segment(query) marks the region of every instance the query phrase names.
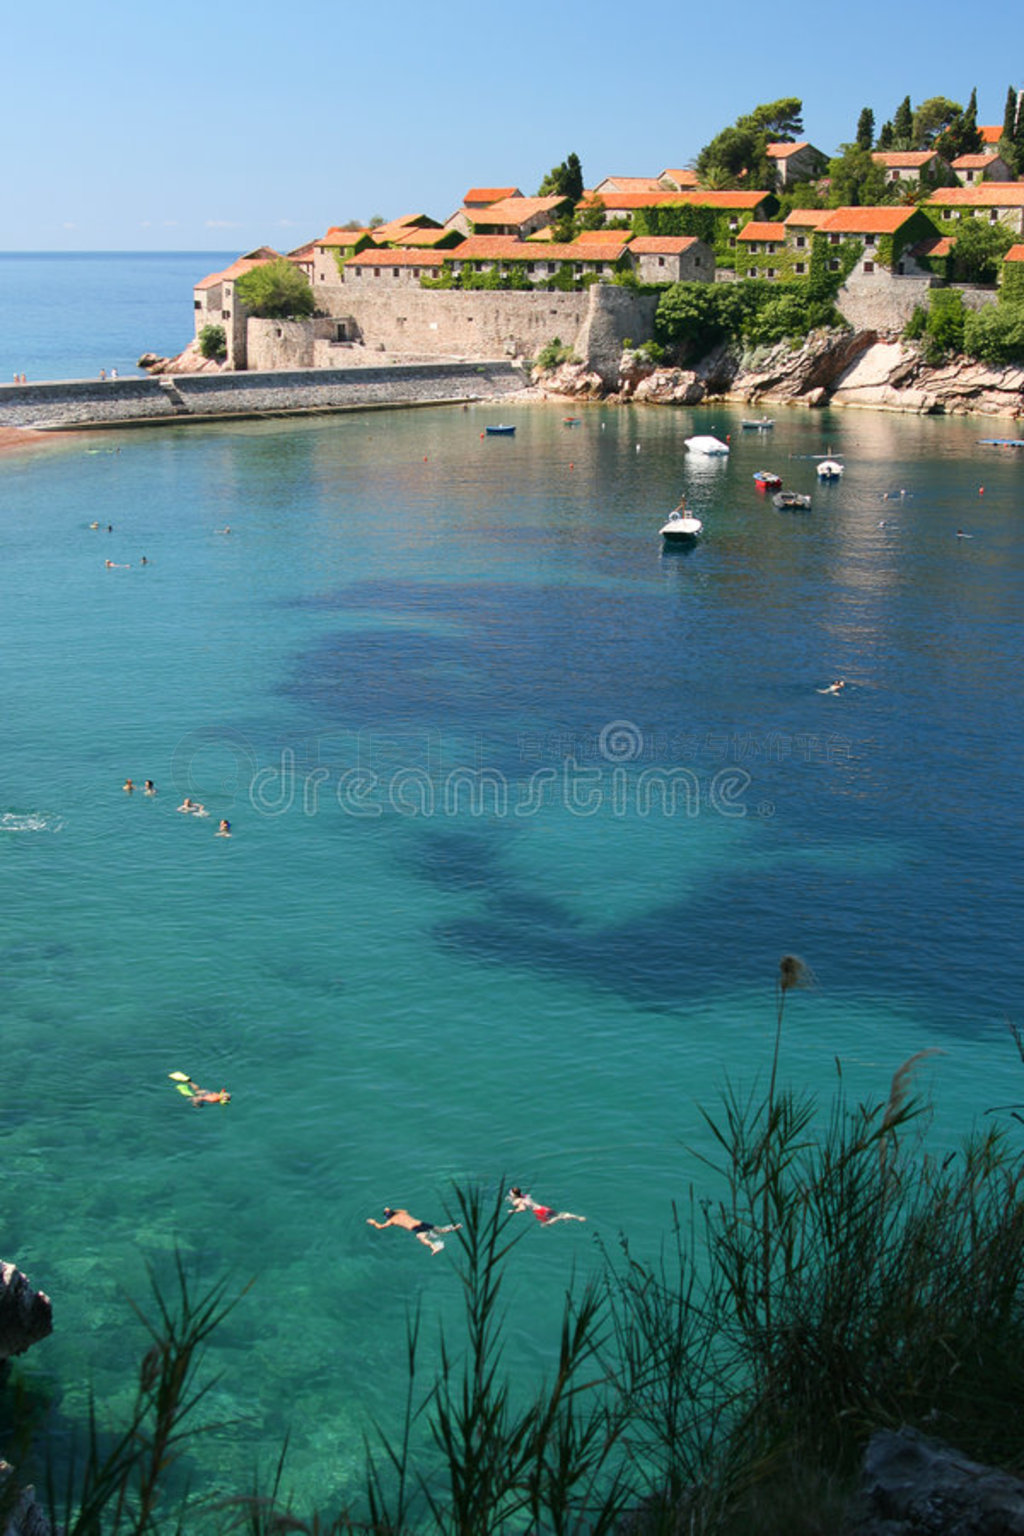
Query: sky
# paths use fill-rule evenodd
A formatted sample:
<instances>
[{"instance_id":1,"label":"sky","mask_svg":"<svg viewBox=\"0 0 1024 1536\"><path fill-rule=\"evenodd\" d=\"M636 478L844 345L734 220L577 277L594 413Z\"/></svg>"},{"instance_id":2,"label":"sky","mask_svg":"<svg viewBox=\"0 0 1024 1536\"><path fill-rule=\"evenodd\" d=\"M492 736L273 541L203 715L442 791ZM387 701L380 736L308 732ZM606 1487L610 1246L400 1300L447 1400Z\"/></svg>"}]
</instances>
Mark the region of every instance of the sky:
<instances>
[{"instance_id":1,"label":"sky","mask_svg":"<svg viewBox=\"0 0 1024 1536\"><path fill-rule=\"evenodd\" d=\"M609 175L651 175L688 164L713 135L761 102L797 95L803 102L804 136L828 155L853 138L861 107L871 106L879 127L908 93L913 105L938 94L965 103L976 86L980 122L1002 122L1008 85L1024 89L1024 37L1019 0L990 0L972 22L947 0L840 6L821 0L790 0L788 7L733 0L727 6L653 0L633 11L620 0L497 9L461 0L248 1L226 9L197 0L95 0L22 2L6 15L0 65L0 91L7 131L0 203L0 250L247 250L264 243L286 252L346 221L424 213L445 220L470 186L513 186L532 196L547 171L575 151L589 187Z\"/></svg>"}]
</instances>

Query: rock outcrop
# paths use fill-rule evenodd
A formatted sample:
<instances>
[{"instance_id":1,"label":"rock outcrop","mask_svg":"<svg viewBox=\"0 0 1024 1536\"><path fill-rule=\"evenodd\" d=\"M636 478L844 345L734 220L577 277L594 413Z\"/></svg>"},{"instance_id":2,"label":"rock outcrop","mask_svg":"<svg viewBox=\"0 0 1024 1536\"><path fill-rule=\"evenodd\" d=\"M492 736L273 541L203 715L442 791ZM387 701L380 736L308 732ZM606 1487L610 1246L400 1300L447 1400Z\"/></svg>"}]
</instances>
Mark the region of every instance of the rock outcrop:
<instances>
[{"instance_id":1,"label":"rock outcrop","mask_svg":"<svg viewBox=\"0 0 1024 1536\"><path fill-rule=\"evenodd\" d=\"M974 1462L952 1448L909 1429L900 1432L878 1431L872 1436L863 1460L859 1496L843 1525L843 1536L1024 1536L1024 1482L1010 1475Z\"/></svg>"},{"instance_id":2,"label":"rock outcrop","mask_svg":"<svg viewBox=\"0 0 1024 1536\"><path fill-rule=\"evenodd\" d=\"M52 1332L52 1309L49 1297L43 1292L34 1290L26 1277L12 1264L0 1262L0 1365L11 1356L20 1354Z\"/></svg>"},{"instance_id":3,"label":"rock outcrop","mask_svg":"<svg viewBox=\"0 0 1024 1536\"><path fill-rule=\"evenodd\" d=\"M975 414L1024 419L1024 367L991 367L960 356L939 366L926 364L917 343L882 339L873 331L822 330L811 334L801 346L785 342L744 352L731 344L719 347L690 368L655 366L639 350L623 350L614 388L582 365L568 366L536 378L545 393L691 407L713 399L729 399L752 405L791 404L814 408L829 405L905 411L920 414Z\"/></svg>"},{"instance_id":4,"label":"rock outcrop","mask_svg":"<svg viewBox=\"0 0 1024 1536\"><path fill-rule=\"evenodd\" d=\"M179 355L172 358L161 357L153 352L144 353L138 360L137 366L151 375L170 374L219 374L225 370L225 363L206 358L200 352L198 340L194 338Z\"/></svg>"}]
</instances>

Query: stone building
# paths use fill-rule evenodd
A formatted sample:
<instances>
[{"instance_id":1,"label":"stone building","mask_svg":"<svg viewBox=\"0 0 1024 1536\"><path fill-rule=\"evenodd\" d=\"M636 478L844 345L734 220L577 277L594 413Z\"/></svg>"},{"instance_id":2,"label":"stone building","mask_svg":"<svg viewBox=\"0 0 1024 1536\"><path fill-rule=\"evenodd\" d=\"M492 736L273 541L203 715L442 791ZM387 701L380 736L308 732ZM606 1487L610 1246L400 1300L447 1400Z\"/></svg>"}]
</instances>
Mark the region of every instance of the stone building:
<instances>
[{"instance_id":1,"label":"stone building","mask_svg":"<svg viewBox=\"0 0 1024 1536\"><path fill-rule=\"evenodd\" d=\"M194 287L194 311L195 333L197 339L207 325L220 326L224 332L227 351L226 366L231 369L243 369L247 366L246 343L246 326L248 311L236 297L234 284L238 278L257 267L282 258L280 253L270 247L262 246L240 257L226 269L206 276Z\"/></svg>"},{"instance_id":2,"label":"stone building","mask_svg":"<svg viewBox=\"0 0 1024 1536\"><path fill-rule=\"evenodd\" d=\"M951 162L951 168L960 184L968 186L975 185L985 182L1007 182L1015 179L1012 169L1000 155L993 151L961 155Z\"/></svg>"},{"instance_id":3,"label":"stone building","mask_svg":"<svg viewBox=\"0 0 1024 1536\"><path fill-rule=\"evenodd\" d=\"M766 151L774 169L778 186L782 188L790 187L799 182L814 180L823 174L828 165L828 157L805 140L797 143L772 142L767 145Z\"/></svg>"},{"instance_id":4,"label":"stone building","mask_svg":"<svg viewBox=\"0 0 1024 1536\"><path fill-rule=\"evenodd\" d=\"M939 223L942 232L951 232L951 227L956 221L965 217L980 217L991 223L1003 223L1018 236L1024 236L1024 182L984 182L978 185L941 188L932 193L923 205Z\"/></svg>"},{"instance_id":5,"label":"stone building","mask_svg":"<svg viewBox=\"0 0 1024 1536\"><path fill-rule=\"evenodd\" d=\"M714 250L703 241L693 236L644 236L632 238L628 247L628 256L640 281L645 284L668 283L683 281L714 281L716 265Z\"/></svg>"},{"instance_id":6,"label":"stone building","mask_svg":"<svg viewBox=\"0 0 1024 1536\"><path fill-rule=\"evenodd\" d=\"M485 207L462 207L446 221L445 228L456 228L465 235L508 235L524 240L537 231L552 224L571 204L565 197L529 197L516 196L504 198Z\"/></svg>"},{"instance_id":7,"label":"stone building","mask_svg":"<svg viewBox=\"0 0 1024 1536\"><path fill-rule=\"evenodd\" d=\"M925 182L935 184L946 178L944 163L934 151L875 151L871 157L873 162L883 168L886 182L892 184L900 182L916 183Z\"/></svg>"}]
</instances>

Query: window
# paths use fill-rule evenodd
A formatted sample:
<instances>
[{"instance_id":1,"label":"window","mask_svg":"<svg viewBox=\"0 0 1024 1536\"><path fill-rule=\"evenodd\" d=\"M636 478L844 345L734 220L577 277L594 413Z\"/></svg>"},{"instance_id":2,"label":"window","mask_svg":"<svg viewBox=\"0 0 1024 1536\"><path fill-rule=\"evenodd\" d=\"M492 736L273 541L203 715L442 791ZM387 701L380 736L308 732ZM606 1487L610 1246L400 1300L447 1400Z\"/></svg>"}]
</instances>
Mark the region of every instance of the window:
<instances>
[{"instance_id":1,"label":"window","mask_svg":"<svg viewBox=\"0 0 1024 1536\"><path fill-rule=\"evenodd\" d=\"M202 308L202 301L197 298L194 302L194 308L198 310Z\"/></svg>"},{"instance_id":2,"label":"window","mask_svg":"<svg viewBox=\"0 0 1024 1536\"><path fill-rule=\"evenodd\" d=\"M730 217L728 225L730 231L736 231L740 225L737 217Z\"/></svg>"},{"instance_id":3,"label":"window","mask_svg":"<svg viewBox=\"0 0 1024 1536\"><path fill-rule=\"evenodd\" d=\"M829 263L829 271L836 271L840 270L840 261L836 258L830 258Z\"/></svg>"},{"instance_id":4,"label":"window","mask_svg":"<svg viewBox=\"0 0 1024 1536\"><path fill-rule=\"evenodd\" d=\"M748 277L752 278L756 278L758 274L758 271L756 267L748 268Z\"/></svg>"},{"instance_id":5,"label":"window","mask_svg":"<svg viewBox=\"0 0 1024 1536\"><path fill-rule=\"evenodd\" d=\"M838 232L829 233L829 243L834 246L840 245L840 236Z\"/></svg>"},{"instance_id":6,"label":"window","mask_svg":"<svg viewBox=\"0 0 1024 1536\"><path fill-rule=\"evenodd\" d=\"M864 241L866 247L874 247L876 242L876 238L874 234L866 234Z\"/></svg>"},{"instance_id":7,"label":"window","mask_svg":"<svg viewBox=\"0 0 1024 1536\"><path fill-rule=\"evenodd\" d=\"M863 264L863 271L867 274L873 273L875 269L875 263L871 260L866 260Z\"/></svg>"},{"instance_id":8,"label":"window","mask_svg":"<svg viewBox=\"0 0 1024 1536\"><path fill-rule=\"evenodd\" d=\"M990 223L996 223L999 219L999 215L997 210L994 208L990 210L989 217Z\"/></svg>"},{"instance_id":9,"label":"window","mask_svg":"<svg viewBox=\"0 0 1024 1536\"><path fill-rule=\"evenodd\" d=\"M795 239L795 246L799 249L804 249L806 246L806 237L803 235L797 235Z\"/></svg>"},{"instance_id":10,"label":"window","mask_svg":"<svg viewBox=\"0 0 1024 1536\"><path fill-rule=\"evenodd\" d=\"M658 258L658 267L665 267L665 258L660 256Z\"/></svg>"},{"instance_id":11,"label":"window","mask_svg":"<svg viewBox=\"0 0 1024 1536\"><path fill-rule=\"evenodd\" d=\"M697 267L702 266L702 261L700 256L696 255L693 260L693 265Z\"/></svg>"},{"instance_id":12,"label":"window","mask_svg":"<svg viewBox=\"0 0 1024 1536\"><path fill-rule=\"evenodd\" d=\"M374 270L374 277L379 278L381 274L381 269L377 266Z\"/></svg>"},{"instance_id":13,"label":"window","mask_svg":"<svg viewBox=\"0 0 1024 1536\"><path fill-rule=\"evenodd\" d=\"M737 244L737 241L735 237L730 237L728 244L730 248L735 248Z\"/></svg>"},{"instance_id":14,"label":"window","mask_svg":"<svg viewBox=\"0 0 1024 1536\"><path fill-rule=\"evenodd\" d=\"M400 275L400 269L396 267L397 268L393 268L393 276L397 279Z\"/></svg>"},{"instance_id":15,"label":"window","mask_svg":"<svg viewBox=\"0 0 1024 1536\"><path fill-rule=\"evenodd\" d=\"M774 279L776 276L776 268L769 267L766 272L767 279Z\"/></svg>"},{"instance_id":16,"label":"window","mask_svg":"<svg viewBox=\"0 0 1024 1536\"><path fill-rule=\"evenodd\" d=\"M794 264L794 273L797 275L804 275L806 271L806 264L803 262L798 262Z\"/></svg>"}]
</instances>

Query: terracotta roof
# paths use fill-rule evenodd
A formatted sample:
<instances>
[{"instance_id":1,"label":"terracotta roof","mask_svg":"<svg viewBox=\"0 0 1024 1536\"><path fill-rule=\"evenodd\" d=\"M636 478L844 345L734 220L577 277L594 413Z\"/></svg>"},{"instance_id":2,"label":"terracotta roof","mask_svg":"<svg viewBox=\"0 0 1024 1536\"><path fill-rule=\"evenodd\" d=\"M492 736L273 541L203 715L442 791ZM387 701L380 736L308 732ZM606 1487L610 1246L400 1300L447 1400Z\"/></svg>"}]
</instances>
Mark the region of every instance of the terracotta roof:
<instances>
[{"instance_id":1,"label":"terracotta roof","mask_svg":"<svg viewBox=\"0 0 1024 1536\"><path fill-rule=\"evenodd\" d=\"M916 213L916 208L901 206L879 207L843 207L831 210L818 227L821 233L894 233Z\"/></svg>"},{"instance_id":2,"label":"terracotta roof","mask_svg":"<svg viewBox=\"0 0 1024 1536\"><path fill-rule=\"evenodd\" d=\"M682 254L697 242L697 236L647 236L631 240L629 247L630 253L647 254Z\"/></svg>"},{"instance_id":3,"label":"terracotta roof","mask_svg":"<svg viewBox=\"0 0 1024 1536\"><path fill-rule=\"evenodd\" d=\"M438 245L443 241L451 241L453 234L459 234L459 231L444 227L427 229L415 227L392 237L392 243L401 247L411 247L430 248Z\"/></svg>"},{"instance_id":4,"label":"terracotta roof","mask_svg":"<svg viewBox=\"0 0 1024 1536\"><path fill-rule=\"evenodd\" d=\"M556 196L549 197L512 197L506 198L484 209L468 210L469 216L474 223L521 224L538 214L552 212L566 203L567 198Z\"/></svg>"},{"instance_id":5,"label":"terracotta roof","mask_svg":"<svg viewBox=\"0 0 1024 1536\"><path fill-rule=\"evenodd\" d=\"M946 205L984 207L1024 207L1024 182L989 182L973 186L946 187L937 189L926 199L926 206Z\"/></svg>"},{"instance_id":6,"label":"terracotta roof","mask_svg":"<svg viewBox=\"0 0 1024 1536\"><path fill-rule=\"evenodd\" d=\"M1003 130L1002 125L979 125L978 130L984 144L997 144L1003 136Z\"/></svg>"},{"instance_id":7,"label":"terracotta roof","mask_svg":"<svg viewBox=\"0 0 1024 1536\"><path fill-rule=\"evenodd\" d=\"M417 250L405 248L379 248L369 248L348 258L344 264L345 268L352 266L382 267L424 267L433 266L440 267L447 258L447 253L429 250Z\"/></svg>"},{"instance_id":8,"label":"terracotta roof","mask_svg":"<svg viewBox=\"0 0 1024 1536\"><path fill-rule=\"evenodd\" d=\"M254 268L272 261L282 259L281 254L269 246L260 248L239 258L226 269L209 275L194 285L196 290L203 290L211 288L224 281L231 281L243 275Z\"/></svg>"},{"instance_id":9,"label":"terracotta roof","mask_svg":"<svg viewBox=\"0 0 1024 1536\"><path fill-rule=\"evenodd\" d=\"M606 229L592 231L582 231L575 237L574 244L581 246L599 244L607 244L609 239L616 238L626 242L631 242L631 250L635 245L631 231L618 231L610 232ZM550 229L542 232L550 240ZM530 240L532 244L535 238L531 236Z\"/></svg>"},{"instance_id":10,"label":"terracotta roof","mask_svg":"<svg viewBox=\"0 0 1024 1536\"><path fill-rule=\"evenodd\" d=\"M776 142L770 143L766 146L766 154L773 159L784 159L808 147L807 140L793 143Z\"/></svg>"},{"instance_id":11,"label":"terracotta roof","mask_svg":"<svg viewBox=\"0 0 1024 1536\"><path fill-rule=\"evenodd\" d=\"M604 178L600 185L618 193L628 193L659 192L665 190L659 178L646 177L612 176ZM594 195L603 195L596 188Z\"/></svg>"},{"instance_id":12,"label":"terracotta roof","mask_svg":"<svg viewBox=\"0 0 1024 1536\"><path fill-rule=\"evenodd\" d=\"M751 220L736 238L743 241L783 241L786 234L786 223Z\"/></svg>"},{"instance_id":13,"label":"terracotta roof","mask_svg":"<svg viewBox=\"0 0 1024 1536\"><path fill-rule=\"evenodd\" d=\"M1010 247L1003 258L1005 262L1024 262L1024 243L1017 243Z\"/></svg>"},{"instance_id":14,"label":"terracotta roof","mask_svg":"<svg viewBox=\"0 0 1024 1536\"><path fill-rule=\"evenodd\" d=\"M581 206L593 206L595 202L603 202L612 211L652 207L699 206L722 209L734 209L738 211L753 210L772 194L767 191L714 191L692 190L670 191L664 189L661 193L609 194L599 197L591 194L589 200L585 199Z\"/></svg>"},{"instance_id":15,"label":"terracotta roof","mask_svg":"<svg viewBox=\"0 0 1024 1536\"><path fill-rule=\"evenodd\" d=\"M681 189L696 188L698 184L698 179L695 171L689 167L680 169L664 169L658 178L659 182L671 181L676 183Z\"/></svg>"},{"instance_id":16,"label":"terracotta roof","mask_svg":"<svg viewBox=\"0 0 1024 1536\"><path fill-rule=\"evenodd\" d=\"M463 201L465 205L488 205L512 197L518 197L522 195L518 187L475 187L469 189L465 194Z\"/></svg>"},{"instance_id":17,"label":"terracotta roof","mask_svg":"<svg viewBox=\"0 0 1024 1536\"><path fill-rule=\"evenodd\" d=\"M471 236L449 254L452 260L495 261L588 261L613 262L618 260L629 247L622 231L607 232L603 244L596 241L585 244L550 242L539 246L507 236Z\"/></svg>"},{"instance_id":18,"label":"terracotta roof","mask_svg":"<svg viewBox=\"0 0 1024 1536\"><path fill-rule=\"evenodd\" d=\"M954 170L965 169L984 169L991 165L1000 157L993 151L988 152L972 153L962 155L950 162Z\"/></svg>"},{"instance_id":19,"label":"terracotta roof","mask_svg":"<svg viewBox=\"0 0 1024 1536\"><path fill-rule=\"evenodd\" d=\"M360 238L369 237L372 232L367 229L350 230L332 226L325 235L317 239L314 243L318 246L334 248L355 244Z\"/></svg>"},{"instance_id":20,"label":"terracotta roof","mask_svg":"<svg viewBox=\"0 0 1024 1536\"><path fill-rule=\"evenodd\" d=\"M911 254L929 257L944 257L949 255L952 249L953 241L952 237L946 236L938 236L918 242L912 249Z\"/></svg>"},{"instance_id":21,"label":"terracotta roof","mask_svg":"<svg viewBox=\"0 0 1024 1536\"><path fill-rule=\"evenodd\" d=\"M872 153L872 159L875 163L891 168L904 167L909 168L920 168L932 160L936 158L934 151L893 151L881 152L877 151Z\"/></svg>"},{"instance_id":22,"label":"terracotta roof","mask_svg":"<svg viewBox=\"0 0 1024 1536\"><path fill-rule=\"evenodd\" d=\"M426 214L412 214L396 219L375 227L369 231L372 238L379 243L386 242L394 238L414 227L427 228L439 228L437 221L430 219Z\"/></svg>"},{"instance_id":23,"label":"terracotta roof","mask_svg":"<svg viewBox=\"0 0 1024 1536\"><path fill-rule=\"evenodd\" d=\"M793 209L784 221L786 226L792 228L818 228L832 210L826 209Z\"/></svg>"}]
</instances>

